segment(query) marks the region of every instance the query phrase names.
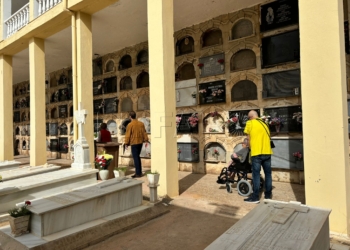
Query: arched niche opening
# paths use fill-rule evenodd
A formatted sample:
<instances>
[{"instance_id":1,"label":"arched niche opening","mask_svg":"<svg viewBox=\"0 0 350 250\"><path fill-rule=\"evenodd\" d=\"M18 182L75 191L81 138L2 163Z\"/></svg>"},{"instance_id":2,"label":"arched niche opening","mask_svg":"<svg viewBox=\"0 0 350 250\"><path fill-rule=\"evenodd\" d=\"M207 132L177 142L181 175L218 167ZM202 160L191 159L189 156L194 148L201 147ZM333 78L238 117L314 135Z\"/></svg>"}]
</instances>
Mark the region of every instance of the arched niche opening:
<instances>
[{"instance_id":1,"label":"arched niche opening","mask_svg":"<svg viewBox=\"0 0 350 250\"><path fill-rule=\"evenodd\" d=\"M224 124L224 120L222 116L215 111L216 112L212 112L205 116L203 120L204 130L205 133L224 133L225 128Z\"/></svg>"},{"instance_id":2,"label":"arched niche opening","mask_svg":"<svg viewBox=\"0 0 350 250\"><path fill-rule=\"evenodd\" d=\"M127 125L131 122L131 119L127 118L128 119L124 119L119 127L120 133L121 135L125 135L126 131L126 130Z\"/></svg>"},{"instance_id":3,"label":"arched niche opening","mask_svg":"<svg viewBox=\"0 0 350 250\"><path fill-rule=\"evenodd\" d=\"M202 36L202 45L203 49L205 47L211 46L218 45L222 44L222 32L221 30L217 28L218 29L211 29L204 32Z\"/></svg>"},{"instance_id":4,"label":"arched niche opening","mask_svg":"<svg viewBox=\"0 0 350 250\"><path fill-rule=\"evenodd\" d=\"M120 82L120 91L128 90L132 90L132 78L130 76L126 76L122 78Z\"/></svg>"},{"instance_id":5,"label":"arched niche opening","mask_svg":"<svg viewBox=\"0 0 350 250\"><path fill-rule=\"evenodd\" d=\"M226 162L226 151L225 149L220 143L216 142L211 142L206 145L205 144L204 153L204 160L207 162Z\"/></svg>"},{"instance_id":6,"label":"arched niche opening","mask_svg":"<svg viewBox=\"0 0 350 250\"><path fill-rule=\"evenodd\" d=\"M139 111L144 110L149 110L150 108L150 102L149 95L141 95L138 99L137 108Z\"/></svg>"},{"instance_id":7,"label":"arched niche opening","mask_svg":"<svg viewBox=\"0 0 350 250\"><path fill-rule=\"evenodd\" d=\"M193 64L189 63L183 63L178 69L176 73L176 81L180 81L192 79L196 78L195 74L195 70Z\"/></svg>"},{"instance_id":8,"label":"arched niche opening","mask_svg":"<svg viewBox=\"0 0 350 250\"><path fill-rule=\"evenodd\" d=\"M231 38L232 40L239 39L245 37L247 37L253 35L253 25L251 21L247 19L241 19L234 24L231 30Z\"/></svg>"},{"instance_id":9,"label":"arched niche opening","mask_svg":"<svg viewBox=\"0 0 350 250\"><path fill-rule=\"evenodd\" d=\"M125 55L120 59L119 66L119 70L128 69L126 68L131 68L132 66L132 59L130 55Z\"/></svg>"},{"instance_id":10,"label":"arched niche opening","mask_svg":"<svg viewBox=\"0 0 350 250\"><path fill-rule=\"evenodd\" d=\"M138 53L137 58L137 64L143 64L148 63L148 50L142 50Z\"/></svg>"},{"instance_id":11,"label":"arched niche opening","mask_svg":"<svg viewBox=\"0 0 350 250\"><path fill-rule=\"evenodd\" d=\"M238 82L232 87L231 92L231 101L233 102L240 101L253 100L257 100L257 87L252 81L248 80L243 80Z\"/></svg>"},{"instance_id":12,"label":"arched niche opening","mask_svg":"<svg viewBox=\"0 0 350 250\"><path fill-rule=\"evenodd\" d=\"M109 120L107 123L107 128L111 134L112 135L117 134L117 123L113 120Z\"/></svg>"},{"instance_id":13,"label":"arched niche opening","mask_svg":"<svg viewBox=\"0 0 350 250\"><path fill-rule=\"evenodd\" d=\"M22 142L22 149L25 150L26 148L26 146L27 144L25 140Z\"/></svg>"},{"instance_id":14,"label":"arched niche opening","mask_svg":"<svg viewBox=\"0 0 350 250\"><path fill-rule=\"evenodd\" d=\"M15 131L15 135L20 135L20 128L18 127L16 127Z\"/></svg>"},{"instance_id":15,"label":"arched niche opening","mask_svg":"<svg viewBox=\"0 0 350 250\"><path fill-rule=\"evenodd\" d=\"M67 135L68 133L68 128L66 124L64 123L60 125L59 130L60 135Z\"/></svg>"},{"instance_id":16,"label":"arched niche opening","mask_svg":"<svg viewBox=\"0 0 350 250\"><path fill-rule=\"evenodd\" d=\"M128 112L133 110L133 104L132 100L128 97L124 98L121 101L121 112Z\"/></svg>"},{"instance_id":17,"label":"arched niche opening","mask_svg":"<svg viewBox=\"0 0 350 250\"><path fill-rule=\"evenodd\" d=\"M58 112L56 108L52 108L51 113L51 119L55 119L58 118Z\"/></svg>"},{"instance_id":18,"label":"arched niche opening","mask_svg":"<svg viewBox=\"0 0 350 250\"><path fill-rule=\"evenodd\" d=\"M16 139L14 147L14 155L19 155L20 153L19 154L20 143L19 139Z\"/></svg>"},{"instance_id":19,"label":"arched niche opening","mask_svg":"<svg viewBox=\"0 0 350 250\"><path fill-rule=\"evenodd\" d=\"M115 71L114 62L113 60L109 60L106 65L106 72L111 72Z\"/></svg>"},{"instance_id":20,"label":"arched niche opening","mask_svg":"<svg viewBox=\"0 0 350 250\"><path fill-rule=\"evenodd\" d=\"M69 117L73 117L74 115L73 107L72 105L69 109Z\"/></svg>"},{"instance_id":21,"label":"arched niche opening","mask_svg":"<svg viewBox=\"0 0 350 250\"><path fill-rule=\"evenodd\" d=\"M177 41L176 46L176 55L178 56L194 52L194 40L191 36L187 36Z\"/></svg>"},{"instance_id":22,"label":"arched niche opening","mask_svg":"<svg viewBox=\"0 0 350 250\"><path fill-rule=\"evenodd\" d=\"M149 87L149 74L147 72L143 72L139 74L137 78L137 88L142 88Z\"/></svg>"},{"instance_id":23,"label":"arched niche opening","mask_svg":"<svg viewBox=\"0 0 350 250\"><path fill-rule=\"evenodd\" d=\"M231 58L230 65L230 70L233 71L237 71L251 69L256 68L256 56L254 52L252 50L248 49L243 49L234 54Z\"/></svg>"}]
</instances>

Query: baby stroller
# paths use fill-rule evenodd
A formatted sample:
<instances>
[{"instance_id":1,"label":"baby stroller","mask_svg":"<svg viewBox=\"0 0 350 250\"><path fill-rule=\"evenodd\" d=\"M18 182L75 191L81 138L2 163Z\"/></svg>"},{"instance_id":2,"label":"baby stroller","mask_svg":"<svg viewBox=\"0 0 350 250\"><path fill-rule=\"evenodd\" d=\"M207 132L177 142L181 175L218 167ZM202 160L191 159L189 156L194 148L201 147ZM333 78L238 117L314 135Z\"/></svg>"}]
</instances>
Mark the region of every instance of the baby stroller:
<instances>
[{"instance_id":1,"label":"baby stroller","mask_svg":"<svg viewBox=\"0 0 350 250\"><path fill-rule=\"evenodd\" d=\"M251 165L249 162L249 157L246 157L245 161L242 164L238 158L232 158L232 163L228 167L224 167L218 177L217 184L226 184L226 189L228 193L232 193L232 189L231 184L236 182L237 184L238 193L242 196L249 196L253 191L252 180L252 178L248 178L248 173L251 173ZM262 190L264 186L264 180L260 175L260 185L259 189Z\"/></svg>"}]
</instances>

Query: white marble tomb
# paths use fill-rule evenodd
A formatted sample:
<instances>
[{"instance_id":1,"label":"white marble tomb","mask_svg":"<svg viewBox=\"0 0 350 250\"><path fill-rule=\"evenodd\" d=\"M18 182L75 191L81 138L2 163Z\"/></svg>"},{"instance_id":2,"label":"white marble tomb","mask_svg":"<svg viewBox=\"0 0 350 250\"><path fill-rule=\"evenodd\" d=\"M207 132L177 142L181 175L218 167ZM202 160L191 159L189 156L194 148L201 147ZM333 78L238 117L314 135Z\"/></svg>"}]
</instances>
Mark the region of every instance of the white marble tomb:
<instances>
[{"instance_id":1,"label":"white marble tomb","mask_svg":"<svg viewBox=\"0 0 350 250\"><path fill-rule=\"evenodd\" d=\"M20 162L16 161L1 161L0 164L0 171L8 170L11 169L18 168L20 164Z\"/></svg>"},{"instance_id":2,"label":"white marble tomb","mask_svg":"<svg viewBox=\"0 0 350 250\"><path fill-rule=\"evenodd\" d=\"M17 179L33 175L35 175L47 172L58 170L62 167L60 166L54 165L52 164L48 164L50 165L34 166L35 167L28 166L12 169L4 171L0 171L0 175L2 176L2 180L5 181L11 180L13 179Z\"/></svg>"}]
</instances>

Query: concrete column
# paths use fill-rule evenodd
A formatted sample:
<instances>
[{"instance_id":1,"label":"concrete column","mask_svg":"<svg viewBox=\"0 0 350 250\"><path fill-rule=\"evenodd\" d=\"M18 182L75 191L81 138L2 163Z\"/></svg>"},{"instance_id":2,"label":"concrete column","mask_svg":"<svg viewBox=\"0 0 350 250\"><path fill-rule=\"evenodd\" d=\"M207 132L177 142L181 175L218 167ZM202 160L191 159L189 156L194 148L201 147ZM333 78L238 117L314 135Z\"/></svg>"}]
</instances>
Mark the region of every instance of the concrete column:
<instances>
[{"instance_id":1,"label":"concrete column","mask_svg":"<svg viewBox=\"0 0 350 250\"><path fill-rule=\"evenodd\" d=\"M73 100L74 106L74 111L79 108L75 105L80 102L82 103L82 109L86 109L88 113L86 118L86 122L84 126L84 130L86 139L88 143L90 150L90 162L93 163L94 161L94 156L93 152L94 146L93 119L93 95L92 72L92 30L91 15L81 12L76 12L76 42L77 40L76 49L76 71L73 70L73 74L77 73L77 93L73 96L76 97L77 96L78 101Z\"/></svg>"},{"instance_id":2,"label":"concrete column","mask_svg":"<svg viewBox=\"0 0 350 250\"><path fill-rule=\"evenodd\" d=\"M348 139L346 84L346 68L344 38L343 0L322 1L322 5L318 0L299 1L299 14L301 57L301 89L302 99L305 175L305 188L307 205L333 209L330 215L330 230L339 233L350 235L350 181Z\"/></svg>"},{"instance_id":3,"label":"concrete column","mask_svg":"<svg viewBox=\"0 0 350 250\"><path fill-rule=\"evenodd\" d=\"M13 83L12 62L12 57L10 56L0 55L0 114L2 114L0 117L0 161L9 160L13 160L14 156L14 152L13 137Z\"/></svg>"},{"instance_id":4,"label":"concrete column","mask_svg":"<svg viewBox=\"0 0 350 250\"><path fill-rule=\"evenodd\" d=\"M30 154L30 165L33 166L43 165L47 162L46 153L46 132L45 105L45 52L44 39L38 38L32 38L29 40L30 82L30 133L31 137Z\"/></svg>"},{"instance_id":5,"label":"concrete column","mask_svg":"<svg viewBox=\"0 0 350 250\"><path fill-rule=\"evenodd\" d=\"M167 195L171 197L179 194L176 143L176 134L175 117L176 113L175 100L175 76L174 67L175 63L174 54L174 40L173 35L174 31L173 18L174 13L173 4L173 0L148 0L148 31L149 53L150 96L150 105L152 124L151 128L152 156L152 171L157 170L160 174L160 185L158 191L161 196Z\"/></svg>"}]
</instances>

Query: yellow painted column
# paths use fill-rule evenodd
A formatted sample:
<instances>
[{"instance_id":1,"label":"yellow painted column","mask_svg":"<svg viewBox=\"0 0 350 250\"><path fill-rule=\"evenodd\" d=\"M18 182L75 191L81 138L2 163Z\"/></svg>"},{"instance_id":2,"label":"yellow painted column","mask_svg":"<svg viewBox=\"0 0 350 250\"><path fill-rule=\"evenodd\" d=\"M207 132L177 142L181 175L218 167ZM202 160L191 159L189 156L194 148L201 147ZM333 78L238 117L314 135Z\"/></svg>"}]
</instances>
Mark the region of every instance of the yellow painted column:
<instances>
[{"instance_id":1,"label":"yellow painted column","mask_svg":"<svg viewBox=\"0 0 350 250\"><path fill-rule=\"evenodd\" d=\"M80 102L82 103L82 109L86 109L88 114L86 118L86 122L84 126L85 137L88 143L90 151L90 162L93 163L94 161L94 156L93 152L94 148L93 117L93 100L92 77L92 30L91 15L77 11L76 16L76 42L77 40L76 49L76 70L75 72L73 68L73 74L76 72L77 76L77 92L73 97L77 97L78 101L73 100L74 106L74 110L79 109L75 105ZM73 131L76 133L79 131Z\"/></svg>"},{"instance_id":2,"label":"yellow painted column","mask_svg":"<svg viewBox=\"0 0 350 250\"><path fill-rule=\"evenodd\" d=\"M343 16L343 0L326 1L312 0L301 0L299 4L299 14L301 57L301 85L303 120L303 125L305 176L306 205L328 208L332 209L330 217L330 230L339 233L350 235L350 182L349 161L346 87L346 77Z\"/></svg>"},{"instance_id":3,"label":"yellow painted column","mask_svg":"<svg viewBox=\"0 0 350 250\"><path fill-rule=\"evenodd\" d=\"M177 160L176 132L175 119L176 112L175 101L175 90L174 67L175 63L174 54L174 41L173 36L174 30L173 19L174 13L173 4L173 0L148 0L148 32L149 54L150 95L150 104L152 124L151 128L152 158L152 171L157 170L160 174L160 179L158 191L160 195L177 196L179 193L178 177Z\"/></svg>"},{"instance_id":4,"label":"yellow painted column","mask_svg":"<svg viewBox=\"0 0 350 250\"><path fill-rule=\"evenodd\" d=\"M9 160L13 160L14 156L13 133L13 83L12 56L0 55L0 115L1 113L0 120L0 161Z\"/></svg>"},{"instance_id":5,"label":"yellow painted column","mask_svg":"<svg viewBox=\"0 0 350 250\"><path fill-rule=\"evenodd\" d=\"M46 153L46 139L45 100L45 52L44 39L38 38L32 38L29 40L29 44L30 88L30 133L31 137L30 154L30 166L37 166L45 164L47 162Z\"/></svg>"}]
</instances>

